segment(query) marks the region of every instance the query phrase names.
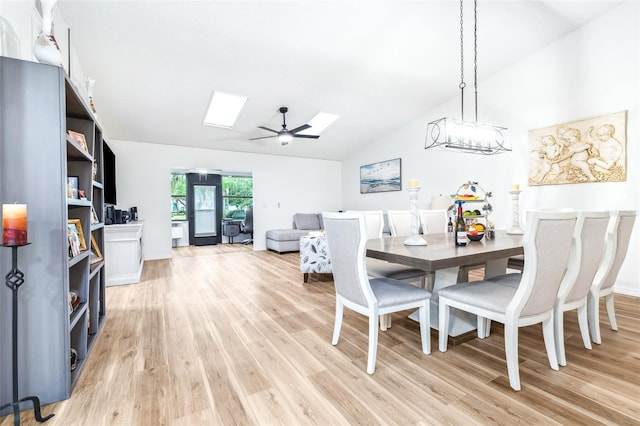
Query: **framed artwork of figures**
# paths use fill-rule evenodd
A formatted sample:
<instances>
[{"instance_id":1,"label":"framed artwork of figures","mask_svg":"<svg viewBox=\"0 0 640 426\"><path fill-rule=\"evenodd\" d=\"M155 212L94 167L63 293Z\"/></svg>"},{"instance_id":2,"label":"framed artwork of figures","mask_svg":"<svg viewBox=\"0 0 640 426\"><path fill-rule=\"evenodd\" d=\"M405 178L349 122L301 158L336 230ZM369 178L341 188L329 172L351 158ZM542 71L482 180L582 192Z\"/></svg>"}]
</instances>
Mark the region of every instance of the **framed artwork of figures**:
<instances>
[{"instance_id":1,"label":"framed artwork of figures","mask_svg":"<svg viewBox=\"0 0 640 426\"><path fill-rule=\"evenodd\" d=\"M569 122L529 131L529 154L530 164L528 180L529 185L550 185L559 184L626 181L626 110L615 113L577 121Z\"/></svg>"}]
</instances>

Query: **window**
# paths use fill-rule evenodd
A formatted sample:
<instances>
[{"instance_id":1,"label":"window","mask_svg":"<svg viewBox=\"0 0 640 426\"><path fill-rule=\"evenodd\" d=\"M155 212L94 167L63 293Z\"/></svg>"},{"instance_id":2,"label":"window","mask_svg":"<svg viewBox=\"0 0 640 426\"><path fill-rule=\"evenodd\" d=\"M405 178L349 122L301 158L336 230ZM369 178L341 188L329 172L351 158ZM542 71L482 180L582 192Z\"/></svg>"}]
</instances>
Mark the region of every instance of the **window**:
<instances>
[{"instance_id":1,"label":"window","mask_svg":"<svg viewBox=\"0 0 640 426\"><path fill-rule=\"evenodd\" d=\"M187 207L186 174L171 173L171 220L179 220L186 221L187 217L186 213Z\"/></svg>"},{"instance_id":2,"label":"window","mask_svg":"<svg viewBox=\"0 0 640 426\"><path fill-rule=\"evenodd\" d=\"M225 219L244 220L246 208L253 205L253 181L252 177L242 176L222 176L223 200L223 214Z\"/></svg>"}]
</instances>

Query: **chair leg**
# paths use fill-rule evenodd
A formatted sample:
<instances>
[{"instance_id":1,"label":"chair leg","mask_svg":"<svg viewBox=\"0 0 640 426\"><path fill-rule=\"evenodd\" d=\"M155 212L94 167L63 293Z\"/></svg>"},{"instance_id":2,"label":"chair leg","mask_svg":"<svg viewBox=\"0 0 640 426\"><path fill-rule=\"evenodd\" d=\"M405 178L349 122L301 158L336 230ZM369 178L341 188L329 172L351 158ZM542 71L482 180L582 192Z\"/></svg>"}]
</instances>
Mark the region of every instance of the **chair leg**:
<instances>
[{"instance_id":1,"label":"chair leg","mask_svg":"<svg viewBox=\"0 0 640 426\"><path fill-rule=\"evenodd\" d=\"M615 316L614 301L614 294L612 293L606 296L605 297L605 304L608 316L610 322L610 326L612 330L616 331L618 330L617 323Z\"/></svg>"},{"instance_id":2,"label":"chair leg","mask_svg":"<svg viewBox=\"0 0 640 426\"><path fill-rule=\"evenodd\" d=\"M505 350L509 380L509 381L512 388L517 391L521 390L519 372L518 349L518 328L517 324L512 324L509 322L504 325Z\"/></svg>"},{"instance_id":3,"label":"chair leg","mask_svg":"<svg viewBox=\"0 0 640 426\"><path fill-rule=\"evenodd\" d=\"M484 339L486 336L486 323L487 319L479 315L477 315L477 337L480 339Z\"/></svg>"},{"instance_id":4,"label":"chair leg","mask_svg":"<svg viewBox=\"0 0 640 426\"><path fill-rule=\"evenodd\" d=\"M450 306L443 302L443 298L439 298L439 349L442 353L447 351L448 338Z\"/></svg>"},{"instance_id":5,"label":"chair leg","mask_svg":"<svg viewBox=\"0 0 640 426\"><path fill-rule=\"evenodd\" d=\"M381 331L385 331L390 328L391 328L391 314L382 314L384 315L380 315L380 329Z\"/></svg>"},{"instance_id":6,"label":"chair leg","mask_svg":"<svg viewBox=\"0 0 640 426\"><path fill-rule=\"evenodd\" d=\"M543 334L544 341L550 365L553 370L559 370L559 366L558 362L557 353L554 336L554 318L553 312L551 316L542 322Z\"/></svg>"},{"instance_id":7,"label":"chair leg","mask_svg":"<svg viewBox=\"0 0 640 426\"><path fill-rule=\"evenodd\" d=\"M334 326L334 330L332 340L332 345L337 345L339 338L343 317L343 303L337 300L336 303L336 309Z\"/></svg>"},{"instance_id":8,"label":"chair leg","mask_svg":"<svg viewBox=\"0 0 640 426\"><path fill-rule=\"evenodd\" d=\"M588 320L587 305L586 303L581 306L577 308L577 313L579 326L584 346L586 349L591 350L592 348L591 341L589 333L588 324Z\"/></svg>"},{"instance_id":9,"label":"chair leg","mask_svg":"<svg viewBox=\"0 0 640 426\"><path fill-rule=\"evenodd\" d=\"M368 351L367 374L373 374L375 370L376 358L377 354L378 332L378 319L377 310L374 315L369 316L369 344Z\"/></svg>"},{"instance_id":10,"label":"chair leg","mask_svg":"<svg viewBox=\"0 0 640 426\"><path fill-rule=\"evenodd\" d=\"M303 282L306 283L308 282L309 274L310 273L303 273Z\"/></svg>"},{"instance_id":11,"label":"chair leg","mask_svg":"<svg viewBox=\"0 0 640 426\"><path fill-rule=\"evenodd\" d=\"M589 293L588 298L588 319L590 335L593 342L597 344L601 344L600 328L599 323L599 297L595 297L592 293Z\"/></svg>"},{"instance_id":12,"label":"chair leg","mask_svg":"<svg viewBox=\"0 0 640 426\"><path fill-rule=\"evenodd\" d=\"M554 326L555 348L557 355L557 360L558 364L562 366L566 366L566 361L564 340L563 321L563 311L558 307L554 307Z\"/></svg>"},{"instance_id":13,"label":"chair leg","mask_svg":"<svg viewBox=\"0 0 640 426\"><path fill-rule=\"evenodd\" d=\"M430 323L430 300L427 300L422 307L419 308L420 333L421 335L422 350L424 354L431 354Z\"/></svg>"}]
</instances>

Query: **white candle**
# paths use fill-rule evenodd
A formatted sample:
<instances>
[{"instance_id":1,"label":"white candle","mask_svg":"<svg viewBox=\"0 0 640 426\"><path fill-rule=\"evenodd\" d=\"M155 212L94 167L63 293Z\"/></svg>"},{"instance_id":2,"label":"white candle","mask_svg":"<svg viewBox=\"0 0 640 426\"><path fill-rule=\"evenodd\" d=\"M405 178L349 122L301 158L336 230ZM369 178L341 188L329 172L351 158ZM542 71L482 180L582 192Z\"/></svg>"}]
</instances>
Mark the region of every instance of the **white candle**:
<instances>
[{"instance_id":1,"label":"white candle","mask_svg":"<svg viewBox=\"0 0 640 426\"><path fill-rule=\"evenodd\" d=\"M408 182L408 187L410 188L417 187L419 186L419 182L418 179L409 179Z\"/></svg>"},{"instance_id":2,"label":"white candle","mask_svg":"<svg viewBox=\"0 0 640 426\"><path fill-rule=\"evenodd\" d=\"M27 206L24 204L3 204L2 213L2 232L3 236L2 243L4 245L22 245L27 244L27 228L28 224L27 219Z\"/></svg>"}]
</instances>

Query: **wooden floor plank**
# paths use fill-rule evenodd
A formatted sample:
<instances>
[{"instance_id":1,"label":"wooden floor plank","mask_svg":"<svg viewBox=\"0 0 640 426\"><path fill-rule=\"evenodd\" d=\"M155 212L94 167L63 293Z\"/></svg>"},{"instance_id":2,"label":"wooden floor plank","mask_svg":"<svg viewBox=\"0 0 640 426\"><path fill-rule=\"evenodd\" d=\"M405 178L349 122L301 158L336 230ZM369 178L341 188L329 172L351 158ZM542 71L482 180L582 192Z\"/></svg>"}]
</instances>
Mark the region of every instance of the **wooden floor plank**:
<instances>
[{"instance_id":1,"label":"wooden floor plank","mask_svg":"<svg viewBox=\"0 0 640 426\"><path fill-rule=\"evenodd\" d=\"M418 326L405 312L392 315L392 328L380 333L376 370L372 376L366 373L368 334L367 318L346 309L339 344L331 345L336 294L330 274L314 274L303 284L298 253L253 252L250 245L226 245L175 248L173 259L145 262L141 283L107 288L107 319L70 399L43 407L43 414L56 413L46 426L122 425L133 426L162 425L324 425L543 424L640 424L640 298L615 295L619 331L611 331L604 305L600 305L602 344L587 350L583 347L575 312L566 312L564 320L567 366L555 371L549 367L540 326L524 327L519 332L519 360L522 388L518 393L509 387L504 350L504 329L495 323L488 339L472 339L441 353L437 350L437 331L431 331L432 355L422 354ZM32 411L24 410L22 425L36 425ZM0 418L0 426L13 425L13 415ZM481 279L481 271L471 271L471 279Z\"/></svg>"}]
</instances>

